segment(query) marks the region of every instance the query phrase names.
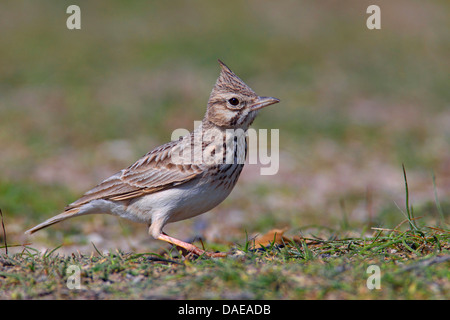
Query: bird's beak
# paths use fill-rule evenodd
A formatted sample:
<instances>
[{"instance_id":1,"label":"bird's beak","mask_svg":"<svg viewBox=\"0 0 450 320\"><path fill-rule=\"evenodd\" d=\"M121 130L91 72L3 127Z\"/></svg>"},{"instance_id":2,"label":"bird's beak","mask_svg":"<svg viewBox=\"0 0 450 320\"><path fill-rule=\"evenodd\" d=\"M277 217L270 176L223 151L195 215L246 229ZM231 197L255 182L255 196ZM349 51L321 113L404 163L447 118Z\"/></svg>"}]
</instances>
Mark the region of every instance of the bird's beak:
<instances>
[{"instance_id":1,"label":"bird's beak","mask_svg":"<svg viewBox=\"0 0 450 320\"><path fill-rule=\"evenodd\" d=\"M252 109L252 111L261 109L262 108L276 103L280 102L280 100L276 98L272 97L258 97L258 98L254 104L252 104L250 108Z\"/></svg>"}]
</instances>

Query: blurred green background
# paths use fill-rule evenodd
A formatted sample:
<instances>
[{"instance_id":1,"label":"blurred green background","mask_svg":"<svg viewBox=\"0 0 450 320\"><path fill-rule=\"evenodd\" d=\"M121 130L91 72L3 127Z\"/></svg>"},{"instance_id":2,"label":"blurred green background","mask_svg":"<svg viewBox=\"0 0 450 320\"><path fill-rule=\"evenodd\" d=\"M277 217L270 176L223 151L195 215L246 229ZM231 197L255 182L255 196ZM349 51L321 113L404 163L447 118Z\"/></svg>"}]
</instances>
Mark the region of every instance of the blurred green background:
<instances>
[{"instance_id":1,"label":"blurred green background","mask_svg":"<svg viewBox=\"0 0 450 320\"><path fill-rule=\"evenodd\" d=\"M293 233L311 226L335 227L344 225L360 228L376 225L391 228L404 219L398 207L404 208L405 191L401 163L406 166L412 204L423 214L438 219L435 203L435 190L444 213L449 213L450 177L450 6L448 1L225 1L24 1L2 0L0 14L0 203L11 245L32 241L35 246L80 245L94 241L99 248L145 249L149 244L145 228L110 217L82 217L48 229L31 240L23 237L23 231L60 210L98 182L130 164L147 151L169 140L173 130L179 128L193 129L193 120L202 120L208 97L219 71L218 57L259 94L280 98L282 102L261 112L253 127L280 130L280 170L276 176L259 176L259 166L246 166L236 189L228 199L211 213L169 227L167 232L186 238L200 235L211 240L245 239L245 232L263 232L273 227L288 226ZM381 31L366 28L367 7L375 3L381 7ZM72 3L81 7L81 30L68 30L66 9ZM432 181L433 172L436 178L436 190Z\"/></svg>"}]
</instances>

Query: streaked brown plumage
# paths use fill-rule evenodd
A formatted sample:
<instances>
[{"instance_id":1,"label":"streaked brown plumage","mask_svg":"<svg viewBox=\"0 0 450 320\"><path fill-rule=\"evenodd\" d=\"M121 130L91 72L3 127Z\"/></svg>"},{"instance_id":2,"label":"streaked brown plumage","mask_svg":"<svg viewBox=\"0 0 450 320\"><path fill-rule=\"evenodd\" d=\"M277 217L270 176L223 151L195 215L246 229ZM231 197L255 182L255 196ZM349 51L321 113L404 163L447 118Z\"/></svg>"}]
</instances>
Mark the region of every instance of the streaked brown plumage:
<instances>
[{"instance_id":1,"label":"streaked brown plumage","mask_svg":"<svg viewBox=\"0 0 450 320\"><path fill-rule=\"evenodd\" d=\"M177 141L172 141L152 150L129 167L120 171L102 182L67 207L64 212L48 220L25 232L31 234L43 228L72 217L96 213L107 213L148 224L150 233L154 238L174 244L196 254L206 254L210 256L224 256L224 253L212 253L206 252L190 244L168 236L162 230L167 223L183 220L205 212L215 207L227 197L236 183L243 167L247 151L245 133L261 108L279 102L279 100L271 97L260 97L238 77L223 63L219 60L221 71L209 99L206 113L201 125L190 134ZM231 135L231 129L236 130Z\"/></svg>"}]
</instances>

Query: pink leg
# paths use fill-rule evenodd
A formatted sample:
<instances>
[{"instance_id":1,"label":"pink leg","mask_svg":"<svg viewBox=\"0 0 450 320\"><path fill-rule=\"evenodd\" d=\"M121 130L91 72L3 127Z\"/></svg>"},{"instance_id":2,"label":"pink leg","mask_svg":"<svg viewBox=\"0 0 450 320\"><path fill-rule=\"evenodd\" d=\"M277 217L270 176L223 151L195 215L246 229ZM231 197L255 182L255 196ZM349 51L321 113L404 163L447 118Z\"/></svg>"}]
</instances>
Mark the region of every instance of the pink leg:
<instances>
[{"instance_id":1,"label":"pink leg","mask_svg":"<svg viewBox=\"0 0 450 320\"><path fill-rule=\"evenodd\" d=\"M182 248L199 256L201 255L205 255L211 257L226 257L228 253L220 252L216 253L208 252L199 248L194 245L171 237L164 233L161 233L158 237L157 239L160 240L167 242Z\"/></svg>"}]
</instances>

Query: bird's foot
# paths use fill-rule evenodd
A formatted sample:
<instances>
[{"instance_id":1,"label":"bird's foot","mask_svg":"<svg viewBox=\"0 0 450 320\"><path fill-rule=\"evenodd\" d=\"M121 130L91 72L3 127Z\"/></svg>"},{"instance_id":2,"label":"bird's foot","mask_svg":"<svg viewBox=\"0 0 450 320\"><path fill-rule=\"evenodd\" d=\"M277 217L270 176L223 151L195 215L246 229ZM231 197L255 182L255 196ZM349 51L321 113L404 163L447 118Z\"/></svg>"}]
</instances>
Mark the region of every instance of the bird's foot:
<instances>
[{"instance_id":1,"label":"bird's foot","mask_svg":"<svg viewBox=\"0 0 450 320\"><path fill-rule=\"evenodd\" d=\"M186 251L188 256L192 254L199 256L205 256L215 258L227 257L227 253L223 252L209 252L199 248L196 246L192 244L179 240L175 238L171 237L164 233L161 233L158 237L157 239L160 240L170 243L185 250Z\"/></svg>"}]
</instances>

